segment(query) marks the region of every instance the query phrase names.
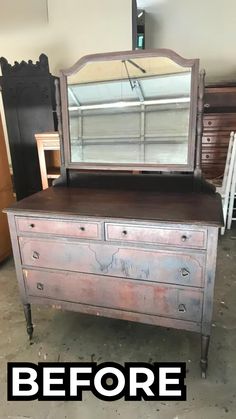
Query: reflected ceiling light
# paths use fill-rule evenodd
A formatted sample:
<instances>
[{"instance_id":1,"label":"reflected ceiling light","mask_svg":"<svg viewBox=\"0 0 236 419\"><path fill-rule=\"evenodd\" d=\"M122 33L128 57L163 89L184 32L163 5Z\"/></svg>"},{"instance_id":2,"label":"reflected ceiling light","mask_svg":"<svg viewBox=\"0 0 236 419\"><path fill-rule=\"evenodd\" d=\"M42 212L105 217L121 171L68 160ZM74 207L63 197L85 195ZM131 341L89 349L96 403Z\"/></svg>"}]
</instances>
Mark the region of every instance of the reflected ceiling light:
<instances>
[{"instance_id":1,"label":"reflected ceiling light","mask_svg":"<svg viewBox=\"0 0 236 419\"><path fill-rule=\"evenodd\" d=\"M138 18L139 18L143 15L143 11L142 11L138 14Z\"/></svg>"},{"instance_id":2,"label":"reflected ceiling light","mask_svg":"<svg viewBox=\"0 0 236 419\"><path fill-rule=\"evenodd\" d=\"M90 105L84 105L73 107L68 107L69 111L87 110L100 109L117 108L138 106L147 105L156 105L180 103L188 103L190 102L190 98L182 97L184 98L164 99L145 100L141 102L137 101L122 101L111 103L96 104Z\"/></svg>"}]
</instances>

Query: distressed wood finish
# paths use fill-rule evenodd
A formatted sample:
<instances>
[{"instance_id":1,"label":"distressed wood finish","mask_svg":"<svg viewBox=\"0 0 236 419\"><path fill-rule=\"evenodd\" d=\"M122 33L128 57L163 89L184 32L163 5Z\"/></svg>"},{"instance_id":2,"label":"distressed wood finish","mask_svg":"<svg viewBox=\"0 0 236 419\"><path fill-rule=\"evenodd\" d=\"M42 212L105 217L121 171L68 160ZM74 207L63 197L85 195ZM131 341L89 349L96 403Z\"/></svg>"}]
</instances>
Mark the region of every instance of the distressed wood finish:
<instances>
[{"instance_id":1,"label":"distressed wood finish","mask_svg":"<svg viewBox=\"0 0 236 419\"><path fill-rule=\"evenodd\" d=\"M26 266L41 267L71 271L78 271L96 274L130 278L141 280L179 284L199 287L203 286L204 276L205 255L200 253L193 253L188 250L179 252L174 251L132 248L121 246L108 245L104 244L74 242L37 239L25 237L20 237L19 240L22 262Z\"/></svg>"},{"instance_id":2,"label":"distressed wood finish","mask_svg":"<svg viewBox=\"0 0 236 419\"><path fill-rule=\"evenodd\" d=\"M202 334L202 350L201 361L202 375L206 375L208 346L211 326L218 228L222 225L222 213L220 200L216 194L198 193L187 194L163 193L126 191L118 190L77 188L73 189L56 187L46 190L15 204L8 212L13 248L22 300L24 304L38 303L49 304L82 312L194 331ZM32 333L30 311L28 305L26 310L27 328L30 338ZM206 211L207 206L209 213L196 209L200 202ZM96 238L86 237L86 233L95 234ZM82 236L80 226L86 227L84 231ZM119 211L121 218L115 218ZM126 229L128 234L120 235ZM182 217L189 221L183 222Z\"/></svg>"},{"instance_id":3,"label":"distressed wood finish","mask_svg":"<svg viewBox=\"0 0 236 419\"><path fill-rule=\"evenodd\" d=\"M172 285L147 283L143 281L135 281L128 279L123 279L106 276L102 277L95 275L90 275L82 273L55 272L48 272L44 271L42 276L42 271L24 269L24 275L26 288L28 296L41 296L47 298L55 298L59 300L65 300L69 302L76 302L89 305L142 313L153 315L164 315L170 318L198 322L201 320L202 302L202 291L198 289L192 288L176 287Z\"/></svg>"},{"instance_id":4,"label":"distressed wood finish","mask_svg":"<svg viewBox=\"0 0 236 419\"><path fill-rule=\"evenodd\" d=\"M159 228L154 225L149 227L143 226L136 226L128 224L114 224L106 223L106 239L114 241L135 242L155 244L171 245L181 247L196 248L200 249L205 248L206 244L206 231L203 230L197 231L189 229L179 229L170 228L172 229L164 228Z\"/></svg>"},{"instance_id":5,"label":"distressed wood finish","mask_svg":"<svg viewBox=\"0 0 236 419\"><path fill-rule=\"evenodd\" d=\"M37 218L31 217L16 217L17 228L20 233L42 233L52 235L73 237L91 239L101 239L101 223L97 222L75 221L58 220Z\"/></svg>"}]
</instances>

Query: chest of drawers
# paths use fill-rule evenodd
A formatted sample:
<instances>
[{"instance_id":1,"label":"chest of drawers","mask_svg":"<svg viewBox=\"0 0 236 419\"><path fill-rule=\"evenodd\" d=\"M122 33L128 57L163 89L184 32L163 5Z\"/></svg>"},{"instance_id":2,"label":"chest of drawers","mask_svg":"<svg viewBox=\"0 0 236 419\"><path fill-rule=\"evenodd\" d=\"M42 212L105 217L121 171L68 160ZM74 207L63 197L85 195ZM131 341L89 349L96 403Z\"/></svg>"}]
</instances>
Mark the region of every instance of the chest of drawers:
<instances>
[{"instance_id":1,"label":"chest of drawers","mask_svg":"<svg viewBox=\"0 0 236 419\"><path fill-rule=\"evenodd\" d=\"M182 199L177 201L175 195L144 192L100 190L58 188L50 188L20 202L8 210L8 214L18 279L27 322L28 333L31 339L33 331L30 308L32 303L55 305L62 308L100 316L105 316L198 332L202 337L202 353L201 357L202 375L205 376L207 365L207 355L211 326L218 228L221 223L220 198L217 194L182 194Z\"/></svg>"},{"instance_id":2,"label":"chest of drawers","mask_svg":"<svg viewBox=\"0 0 236 419\"><path fill-rule=\"evenodd\" d=\"M203 121L202 153L202 169L205 176L209 179L213 179L217 177L223 176L227 154L230 136L230 132L236 130L236 113L205 113Z\"/></svg>"}]
</instances>

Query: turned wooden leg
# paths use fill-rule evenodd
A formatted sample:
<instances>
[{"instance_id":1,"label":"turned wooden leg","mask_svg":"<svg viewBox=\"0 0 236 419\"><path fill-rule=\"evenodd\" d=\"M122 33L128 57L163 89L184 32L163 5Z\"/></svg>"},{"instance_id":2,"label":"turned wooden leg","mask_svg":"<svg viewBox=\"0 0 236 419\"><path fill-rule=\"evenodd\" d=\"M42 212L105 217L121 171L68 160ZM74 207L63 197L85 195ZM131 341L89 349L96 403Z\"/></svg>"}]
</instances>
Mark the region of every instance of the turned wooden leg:
<instances>
[{"instance_id":1,"label":"turned wooden leg","mask_svg":"<svg viewBox=\"0 0 236 419\"><path fill-rule=\"evenodd\" d=\"M202 378L206 378L206 373L208 365L208 352L209 346L210 336L202 335L201 338L201 359L200 363L201 367L201 374Z\"/></svg>"},{"instance_id":2,"label":"turned wooden leg","mask_svg":"<svg viewBox=\"0 0 236 419\"><path fill-rule=\"evenodd\" d=\"M27 331L29 338L29 340L32 340L33 332L33 328L31 312L31 305L29 304L23 304L24 312L26 320L26 325Z\"/></svg>"}]
</instances>

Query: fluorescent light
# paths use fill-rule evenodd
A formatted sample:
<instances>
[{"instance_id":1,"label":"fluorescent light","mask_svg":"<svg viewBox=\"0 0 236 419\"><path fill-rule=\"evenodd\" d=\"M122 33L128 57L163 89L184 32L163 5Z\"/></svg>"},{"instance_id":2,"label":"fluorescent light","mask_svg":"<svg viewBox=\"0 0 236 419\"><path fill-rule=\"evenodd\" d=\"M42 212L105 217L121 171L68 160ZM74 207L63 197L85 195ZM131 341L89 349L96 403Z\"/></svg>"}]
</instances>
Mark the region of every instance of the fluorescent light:
<instances>
[{"instance_id":1,"label":"fluorescent light","mask_svg":"<svg viewBox=\"0 0 236 419\"><path fill-rule=\"evenodd\" d=\"M79 106L69 107L69 111L86 110L98 109L117 108L138 106L147 105L165 104L180 103L188 103L190 102L190 98L186 98L182 97L184 98L163 99L149 100L145 100L142 102L136 101L130 102L132 101L122 101L111 103L96 104L90 105L83 105Z\"/></svg>"},{"instance_id":2,"label":"fluorescent light","mask_svg":"<svg viewBox=\"0 0 236 419\"><path fill-rule=\"evenodd\" d=\"M138 14L138 18L139 18L143 15L143 11Z\"/></svg>"}]
</instances>

